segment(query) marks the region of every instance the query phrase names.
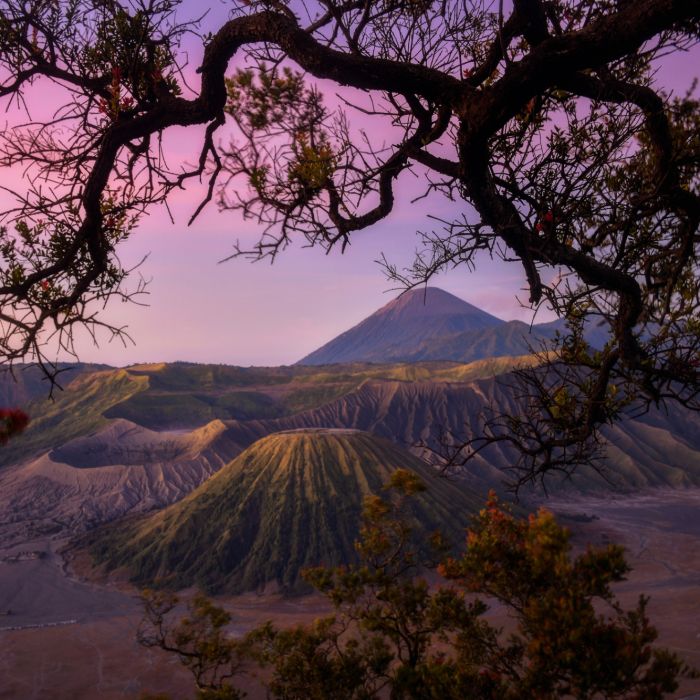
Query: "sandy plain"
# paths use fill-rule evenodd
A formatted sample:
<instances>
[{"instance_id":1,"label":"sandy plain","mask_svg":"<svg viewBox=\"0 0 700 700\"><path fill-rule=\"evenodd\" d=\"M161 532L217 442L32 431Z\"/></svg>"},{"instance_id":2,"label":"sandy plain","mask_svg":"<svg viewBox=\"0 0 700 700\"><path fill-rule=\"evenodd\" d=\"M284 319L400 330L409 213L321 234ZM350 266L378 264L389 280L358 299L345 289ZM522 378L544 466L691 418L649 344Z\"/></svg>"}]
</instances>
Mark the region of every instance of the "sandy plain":
<instances>
[{"instance_id":1,"label":"sandy plain","mask_svg":"<svg viewBox=\"0 0 700 700\"><path fill-rule=\"evenodd\" d=\"M12 610L10 615L0 615L0 699L71 700L97 700L136 699L143 691L168 693L173 699L184 700L193 696L191 680L175 659L161 652L140 648L134 638L141 612L133 590L116 580L89 581L80 576L81 565L67 571L59 552L61 541L41 540L0 551L0 613ZM547 504L573 532L576 547L617 541L625 546L633 569L627 581L618 585L617 592L627 606L633 606L641 592L650 596L649 616L660 631L659 643L680 653L691 664L700 669L700 490L674 491L667 490L624 497L550 499ZM269 618L279 625L307 622L328 611L324 600L317 596L286 600L278 596L250 594L218 601L233 613L233 633L239 633ZM700 698L700 679L685 680L673 698ZM251 681L249 698L257 700L265 694ZM27 552L45 552L34 556Z\"/></svg>"}]
</instances>

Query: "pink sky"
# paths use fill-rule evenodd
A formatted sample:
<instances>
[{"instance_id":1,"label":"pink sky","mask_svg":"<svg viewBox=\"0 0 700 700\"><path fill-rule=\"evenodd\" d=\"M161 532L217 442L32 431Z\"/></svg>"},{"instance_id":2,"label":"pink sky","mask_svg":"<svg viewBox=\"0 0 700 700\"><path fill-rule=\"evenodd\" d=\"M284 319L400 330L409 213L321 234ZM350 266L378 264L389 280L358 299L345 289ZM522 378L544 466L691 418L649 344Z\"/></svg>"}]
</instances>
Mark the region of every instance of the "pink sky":
<instances>
[{"instance_id":1,"label":"pink sky","mask_svg":"<svg viewBox=\"0 0 700 700\"><path fill-rule=\"evenodd\" d=\"M97 348L87 338L79 344L80 360L122 365L138 362L185 360L246 365L290 364L366 317L396 294L375 261L383 253L398 266L408 265L419 242L414 232L435 227L426 217L427 210L438 216L450 213L441 199L409 205L408 181L400 179L396 194L397 206L393 214L374 228L355 233L350 247L344 255L296 246L283 253L273 265L235 260L220 264L236 239L255 241L255 225L210 206L189 230L185 225L202 192L193 186L173 200L174 226L164 211L155 209L120 251L120 257L126 267L149 255L140 272L151 281L145 307L116 303L106 310L106 318L115 325L127 324L136 345L101 342ZM433 283L501 318L531 320L532 312L519 306L516 296L527 297L521 292L524 282L520 266L484 258L475 273L460 269L435 279ZM683 90L698 70L691 56L674 57L663 69L662 81ZM183 159L194 161L198 154L201 131L180 129L169 134L167 144ZM225 14L218 2L207 21L213 27ZM197 65L200 51L190 40L188 47L191 65ZM200 13L202 4L186 0L182 13L191 7Z\"/></svg>"}]
</instances>

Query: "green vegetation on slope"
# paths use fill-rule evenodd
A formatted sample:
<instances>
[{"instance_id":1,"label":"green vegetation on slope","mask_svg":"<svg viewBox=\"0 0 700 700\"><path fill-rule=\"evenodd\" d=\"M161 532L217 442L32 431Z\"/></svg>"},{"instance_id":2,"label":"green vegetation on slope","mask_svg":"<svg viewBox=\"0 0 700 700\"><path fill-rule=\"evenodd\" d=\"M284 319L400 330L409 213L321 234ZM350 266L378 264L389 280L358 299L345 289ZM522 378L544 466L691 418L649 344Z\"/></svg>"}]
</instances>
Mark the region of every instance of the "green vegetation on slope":
<instances>
[{"instance_id":1,"label":"green vegetation on slope","mask_svg":"<svg viewBox=\"0 0 700 700\"><path fill-rule=\"evenodd\" d=\"M301 569L320 564L333 565L351 561L355 558L354 542L358 535L364 496L378 492L397 468L412 470L431 485L410 507L418 538L439 529L456 543L464 535L460 527L479 506L482 499L451 482L435 479L432 470L416 457L385 440L361 432L312 430L276 433L257 442L181 502L155 514L119 524L92 535L90 549L96 560L111 569L126 566L136 584L181 588L197 585L208 591L234 593L258 588L272 582L288 592L304 590L300 575Z\"/></svg>"},{"instance_id":2,"label":"green vegetation on slope","mask_svg":"<svg viewBox=\"0 0 700 700\"><path fill-rule=\"evenodd\" d=\"M123 418L152 429L196 427L215 419L257 420L283 417L321 406L354 390L371 378L410 382L417 381L451 382L465 381L497 375L512 370L515 365L531 364L536 360L531 356L498 358L463 364L444 362L378 365L366 364L335 365L326 367L304 366L264 368L247 368L218 365L201 365L182 363L137 366L126 370L133 376L148 378L150 388L108 408L105 416L109 418Z\"/></svg>"},{"instance_id":3,"label":"green vegetation on slope","mask_svg":"<svg viewBox=\"0 0 700 700\"><path fill-rule=\"evenodd\" d=\"M16 406L25 408L32 401L46 399L51 391L51 385L41 368L32 364L17 364L10 366L0 364L0 406L9 407ZM60 387L66 387L79 376L102 370L114 369L106 365L82 363L59 363L55 366L59 371L57 380ZM55 392L60 393L61 389L55 389Z\"/></svg>"},{"instance_id":4,"label":"green vegetation on slope","mask_svg":"<svg viewBox=\"0 0 700 700\"><path fill-rule=\"evenodd\" d=\"M218 417L217 413L210 404L201 400L191 393L166 393L144 392L128 398L124 401L109 408L105 414L105 418L122 418L151 429L177 428L203 425Z\"/></svg>"},{"instance_id":5,"label":"green vegetation on slope","mask_svg":"<svg viewBox=\"0 0 700 700\"><path fill-rule=\"evenodd\" d=\"M58 393L55 400L41 399L31 402L25 409L31 420L26 431L0 452L0 465L9 465L54 448L72 439L95 431L107 423L104 413L112 406L124 401L148 388L148 376L134 376L123 369L99 371L80 376L68 385L64 391Z\"/></svg>"}]
</instances>

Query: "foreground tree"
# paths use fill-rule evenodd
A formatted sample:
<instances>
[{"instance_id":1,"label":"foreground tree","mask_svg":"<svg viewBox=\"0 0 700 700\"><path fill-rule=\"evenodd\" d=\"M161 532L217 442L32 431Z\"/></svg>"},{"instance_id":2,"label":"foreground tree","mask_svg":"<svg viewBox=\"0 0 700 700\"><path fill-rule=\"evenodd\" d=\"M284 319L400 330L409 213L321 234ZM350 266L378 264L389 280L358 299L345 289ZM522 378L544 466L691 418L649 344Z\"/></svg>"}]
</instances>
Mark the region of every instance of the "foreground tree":
<instances>
[{"instance_id":1,"label":"foreground tree","mask_svg":"<svg viewBox=\"0 0 700 700\"><path fill-rule=\"evenodd\" d=\"M627 408L639 411L671 399L697 410L700 361L698 251L700 141L698 103L689 96L671 98L653 81L657 58L695 46L699 35L700 13L696 0L583 1L515 0L507 13L471 0L261 0L233 4L232 18L206 38L198 88L187 88L178 41L196 25L177 23L177 1L0 0L0 100L21 105L34 83L50 80L64 88L65 102L56 106L54 119L7 130L0 148L0 164L24 171L31 183L5 212L0 245L1 353L5 361L29 357L45 362L41 345L49 336L71 351L74 326L105 324L96 310L111 297L131 297L116 251L145 210L194 177L208 176L208 192L202 206L215 196L222 209L239 211L261 223L262 237L252 250L237 250L256 259L274 256L297 236L327 248L346 245L355 231L375 225L397 206L402 173L415 172L425 184L425 193L463 201L463 213L424 237L427 249L405 273L389 266L389 273L409 286L421 283L448 266L472 266L479 251L521 261L533 309L545 302L571 321L571 331L547 359L551 371L521 375L522 417L491 416L484 440L510 443L518 449L521 480L595 459L599 427ZM207 125L197 165L192 171L170 171L160 150L160 135L171 126ZM331 112L312 80L322 79L362 90L368 98ZM376 130L353 128L348 115L354 110L365 120L392 125L392 147L372 140ZM611 329L608 343L593 353L582 340L583 325L601 321ZM466 459L482 446L469 439L459 454ZM247 68L228 71L233 58L246 60Z\"/></svg>"},{"instance_id":2,"label":"foreground tree","mask_svg":"<svg viewBox=\"0 0 700 700\"><path fill-rule=\"evenodd\" d=\"M307 572L307 579L333 603L335 614L306 627L279 629L267 622L238 641L222 636L222 626L215 623L204 636L197 634L199 655L192 656L192 629L202 617L191 613L164 635L164 615L154 615L153 594L147 597L141 641L178 654L202 688L199 669L207 669L218 684L207 686L207 692L221 692L210 697L237 697L235 673L242 671L241 654L271 670L266 685L271 697L293 700L334 698L356 700L389 696L394 699L515 700L522 698L641 698L653 700L676 690L679 675L690 671L675 653L651 646L657 636L646 615L647 598L641 597L635 610L624 610L610 589L629 572L621 547L613 545L572 556L568 532L544 509L526 519L515 518L493 495L468 532L466 551L460 559L445 559L438 571L454 584L431 586L418 574L422 560L411 540L411 529L402 510L402 501L424 487L414 475L399 470L390 484L399 498L368 497L358 549L360 564L332 569L320 567ZM483 617L492 604L505 608L512 623L506 633ZM204 610L210 620L229 622L228 614L197 597L193 610ZM437 536L433 544L439 552L444 546ZM172 600L161 594L156 600Z\"/></svg>"},{"instance_id":3,"label":"foreground tree","mask_svg":"<svg viewBox=\"0 0 700 700\"><path fill-rule=\"evenodd\" d=\"M246 641L232 640L225 631L231 620L230 614L215 605L201 594L194 597L187 606L187 614L174 625L169 621L180 600L175 595L165 592L147 590L142 593L144 612L142 621L137 631L137 642L147 648L157 647L177 655L180 663L192 673L197 692L197 700L238 700L246 695L232 686L231 681L242 673L249 651ZM146 695L143 700L156 700L164 696Z\"/></svg>"}]
</instances>

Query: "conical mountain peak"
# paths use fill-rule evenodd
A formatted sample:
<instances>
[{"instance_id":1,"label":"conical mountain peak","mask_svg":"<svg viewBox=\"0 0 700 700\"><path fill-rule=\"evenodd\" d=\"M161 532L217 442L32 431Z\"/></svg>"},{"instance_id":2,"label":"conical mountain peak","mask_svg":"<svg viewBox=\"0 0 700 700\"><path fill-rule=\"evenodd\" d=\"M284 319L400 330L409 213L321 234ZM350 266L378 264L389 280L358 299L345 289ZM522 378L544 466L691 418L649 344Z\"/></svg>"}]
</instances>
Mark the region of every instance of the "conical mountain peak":
<instances>
[{"instance_id":1,"label":"conical mountain peak","mask_svg":"<svg viewBox=\"0 0 700 700\"><path fill-rule=\"evenodd\" d=\"M461 317L465 323L470 322L474 329L482 327L491 327L503 324L501 320L481 310L450 293L436 287L428 287L409 290L401 294L376 312L380 315L387 316L391 315L397 318L454 316Z\"/></svg>"},{"instance_id":2,"label":"conical mountain peak","mask_svg":"<svg viewBox=\"0 0 700 700\"><path fill-rule=\"evenodd\" d=\"M360 323L302 359L299 364L315 365L360 362L388 363L392 362L447 361L467 362L492 356L519 355L529 352L529 343L538 345L539 337L527 338L528 326L520 322L505 322L437 287L426 287L404 292Z\"/></svg>"},{"instance_id":3,"label":"conical mountain peak","mask_svg":"<svg viewBox=\"0 0 700 700\"><path fill-rule=\"evenodd\" d=\"M353 561L355 555L354 542L359 533L363 500L366 495L383 493L383 486L397 468L415 472L431 488L411 501L411 517L422 538L439 528L458 546L467 516L478 510L482 499L462 485L435 478L433 469L410 453L388 441L360 430L314 429L275 433L259 440L182 501L156 513L94 534L92 553L110 568L125 566L139 585L160 583L176 589L197 584L211 592L236 593L272 584L292 593L304 586L299 575L305 567Z\"/></svg>"}]
</instances>

